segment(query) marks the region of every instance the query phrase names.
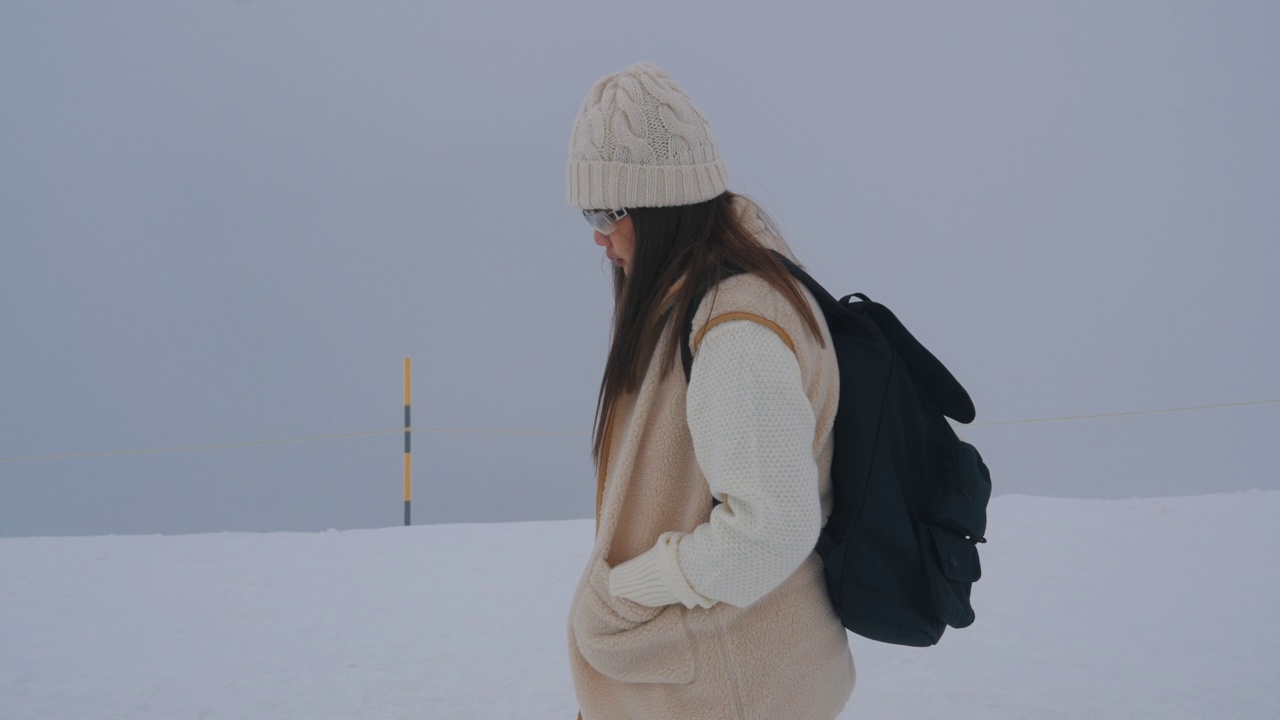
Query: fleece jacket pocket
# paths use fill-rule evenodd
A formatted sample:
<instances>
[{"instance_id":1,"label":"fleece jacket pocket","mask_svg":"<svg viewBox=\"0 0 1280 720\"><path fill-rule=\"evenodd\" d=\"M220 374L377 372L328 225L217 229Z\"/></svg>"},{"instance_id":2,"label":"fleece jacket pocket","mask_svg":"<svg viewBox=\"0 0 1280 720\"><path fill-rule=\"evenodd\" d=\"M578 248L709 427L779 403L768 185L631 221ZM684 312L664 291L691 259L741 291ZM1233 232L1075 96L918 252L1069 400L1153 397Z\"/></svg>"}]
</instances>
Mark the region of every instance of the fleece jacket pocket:
<instances>
[{"instance_id":1,"label":"fleece jacket pocket","mask_svg":"<svg viewBox=\"0 0 1280 720\"><path fill-rule=\"evenodd\" d=\"M596 561L576 606L573 625L579 651L589 664L599 672L620 682L686 684L694 681L695 667L692 639L685 623L683 606L677 604L658 607L647 607L626 599L612 596L608 590L609 565L601 558Z\"/></svg>"}]
</instances>

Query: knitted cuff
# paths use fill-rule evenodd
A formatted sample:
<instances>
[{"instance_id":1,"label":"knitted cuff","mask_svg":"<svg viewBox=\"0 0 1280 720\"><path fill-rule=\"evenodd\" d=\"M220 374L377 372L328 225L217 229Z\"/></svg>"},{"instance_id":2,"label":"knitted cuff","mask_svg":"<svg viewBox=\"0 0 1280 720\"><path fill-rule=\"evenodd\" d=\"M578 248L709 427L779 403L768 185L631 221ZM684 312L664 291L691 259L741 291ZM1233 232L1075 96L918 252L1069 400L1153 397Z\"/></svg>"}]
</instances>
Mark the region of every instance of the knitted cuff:
<instances>
[{"instance_id":1,"label":"knitted cuff","mask_svg":"<svg viewBox=\"0 0 1280 720\"><path fill-rule=\"evenodd\" d=\"M667 532L660 536L654 547L642 554L612 569L609 576L609 590L612 595L629 599L641 605L655 607L679 603L690 609L697 607L709 608L716 602L697 593L688 582L680 568L677 551L679 542L685 533Z\"/></svg>"}]
</instances>

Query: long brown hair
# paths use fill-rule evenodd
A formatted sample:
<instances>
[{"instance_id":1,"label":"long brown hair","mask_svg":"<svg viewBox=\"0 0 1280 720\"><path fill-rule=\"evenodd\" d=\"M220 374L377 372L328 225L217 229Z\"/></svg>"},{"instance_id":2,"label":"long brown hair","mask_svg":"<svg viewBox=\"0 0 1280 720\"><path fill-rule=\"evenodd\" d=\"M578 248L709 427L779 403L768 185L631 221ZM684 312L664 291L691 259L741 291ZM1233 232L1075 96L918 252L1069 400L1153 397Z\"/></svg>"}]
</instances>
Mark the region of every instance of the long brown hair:
<instances>
[{"instance_id":1,"label":"long brown hair","mask_svg":"<svg viewBox=\"0 0 1280 720\"><path fill-rule=\"evenodd\" d=\"M774 235L777 229L750 199L728 191L703 203L671 207L627 209L634 226L635 238L630 277L616 266L613 271L615 303L611 344L598 396L592 454L597 464L601 457L608 414L621 395L637 392L655 354L662 354L661 377L674 370L681 322L697 292L711 290L724 277L727 266L759 276L784 295L800 314L810 331L822 342L820 326L793 276L739 215L738 203L749 203Z\"/></svg>"}]
</instances>

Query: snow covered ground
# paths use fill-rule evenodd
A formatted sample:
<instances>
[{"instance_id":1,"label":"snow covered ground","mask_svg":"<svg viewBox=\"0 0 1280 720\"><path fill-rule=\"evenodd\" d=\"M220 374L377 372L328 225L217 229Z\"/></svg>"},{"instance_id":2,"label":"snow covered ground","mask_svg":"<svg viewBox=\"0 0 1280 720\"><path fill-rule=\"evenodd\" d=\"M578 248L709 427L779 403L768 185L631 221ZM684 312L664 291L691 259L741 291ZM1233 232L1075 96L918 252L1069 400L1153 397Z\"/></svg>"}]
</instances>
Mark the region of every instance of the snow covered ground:
<instances>
[{"instance_id":1,"label":"snow covered ground","mask_svg":"<svg viewBox=\"0 0 1280 720\"><path fill-rule=\"evenodd\" d=\"M0 539L0 718L33 718L294 718L569 719L577 713L565 652L567 606L592 540L592 521L432 526L342 532ZM1157 499L1070 500L1005 495L992 500L988 545L982 547L985 577L974 589L978 622L966 631L949 631L935 649L897 648L851 638L860 677L845 718L1161 718L1280 719L1280 492L1257 492Z\"/></svg>"}]
</instances>

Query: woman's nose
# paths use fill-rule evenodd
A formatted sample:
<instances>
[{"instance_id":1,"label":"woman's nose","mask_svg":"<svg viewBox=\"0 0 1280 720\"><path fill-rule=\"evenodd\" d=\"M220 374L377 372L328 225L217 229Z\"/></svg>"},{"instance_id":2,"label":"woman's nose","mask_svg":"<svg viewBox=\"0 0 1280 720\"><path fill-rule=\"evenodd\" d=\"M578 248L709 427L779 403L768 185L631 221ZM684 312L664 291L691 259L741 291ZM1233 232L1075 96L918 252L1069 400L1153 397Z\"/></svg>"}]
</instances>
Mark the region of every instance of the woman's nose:
<instances>
[{"instance_id":1,"label":"woman's nose","mask_svg":"<svg viewBox=\"0 0 1280 720\"><path fill-rule=\"evenodd\" d=\"M602 247L606 247L608 244L608 236L604 235L598 231L594 231L594 240L596 244Z\"/></svg>"}]
</instances>

